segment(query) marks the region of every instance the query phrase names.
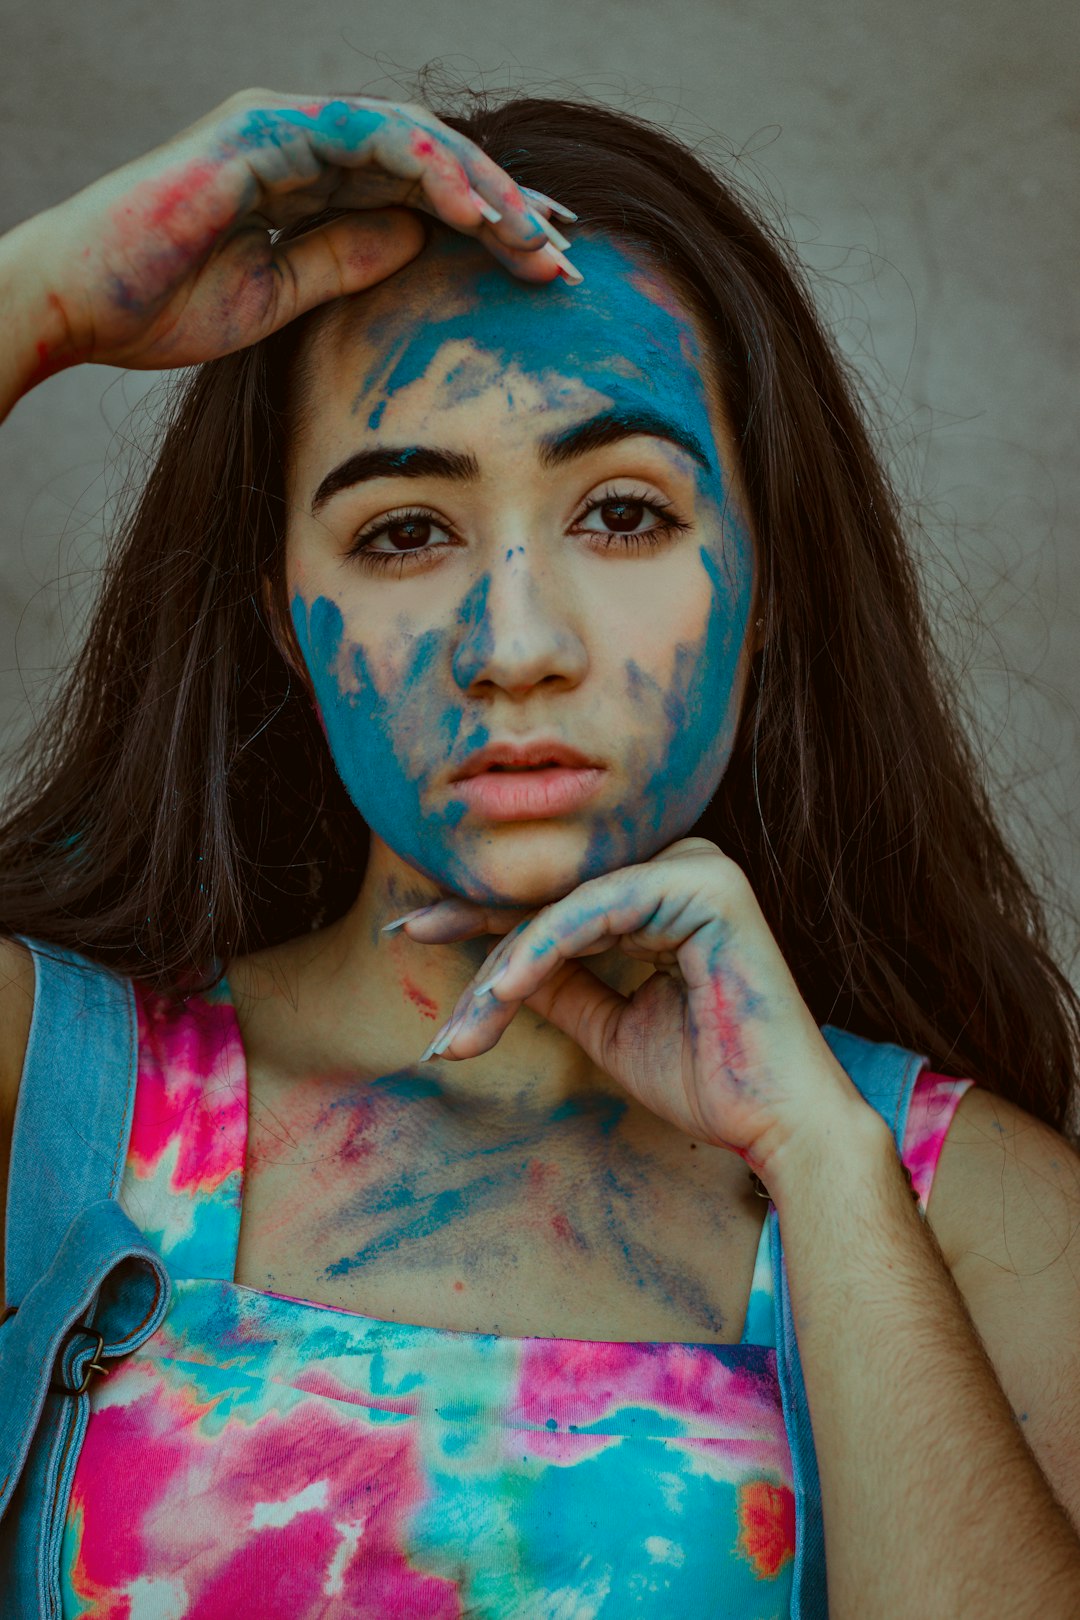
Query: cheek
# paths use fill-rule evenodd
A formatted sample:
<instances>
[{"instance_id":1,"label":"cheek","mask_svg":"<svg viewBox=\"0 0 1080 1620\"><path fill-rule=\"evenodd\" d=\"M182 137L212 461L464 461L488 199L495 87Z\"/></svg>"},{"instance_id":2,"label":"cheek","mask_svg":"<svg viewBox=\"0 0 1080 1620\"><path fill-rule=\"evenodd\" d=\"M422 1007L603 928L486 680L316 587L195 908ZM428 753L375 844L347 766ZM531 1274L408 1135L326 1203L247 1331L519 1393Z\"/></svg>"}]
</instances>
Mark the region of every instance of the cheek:
<instances>
[{"instance_id":1,"label":"cheek","mask_svg":"<svg viewBox=\"0 0 1080 1620\"><path fill-rule=\"evenodd\" d=\"M676 805L697 814L715 790L731 752L740 703L745 639L752 596L748 569L731 566L727 553L718 558L702 547L699 556L702 568L677 618L653 624L634 644L634 654L622 663L622 682L629 710L628 731L641 740L631 751L631 768L638 776L646 803L652 804L659 825Z\"/></svg>"},{"instance_id":2,"label":"cheek","mask_svg":"<svg viewBox=\"0 0 1080 1620\"><path fill-rule=\"evenodd\" d=\"M444 633L431 630L414 636L399 629L387 635L387 626L369 640L353 639L336 602L322 595L309 604L299 595L292 598L291 613L299 644L314 687L321 723L339 770L355 803L375 793L386 793L391 778L420 784L434 756L442 758L456 733L461 714L449 705L436 673L445 654Z\"/></svg>"}]
</instances>

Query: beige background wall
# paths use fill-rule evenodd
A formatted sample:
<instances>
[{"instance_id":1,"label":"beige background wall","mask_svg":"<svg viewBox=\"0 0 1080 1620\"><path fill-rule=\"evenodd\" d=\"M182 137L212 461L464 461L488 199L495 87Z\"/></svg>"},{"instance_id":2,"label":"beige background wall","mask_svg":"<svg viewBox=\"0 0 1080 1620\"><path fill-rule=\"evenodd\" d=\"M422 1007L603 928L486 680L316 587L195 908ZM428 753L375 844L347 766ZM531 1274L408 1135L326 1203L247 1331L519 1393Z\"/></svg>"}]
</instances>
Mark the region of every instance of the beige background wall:
<instances>
[{"instance_id":1,"label":"beige background wall","mask_svg":"<svg viewBox=\"0 0 1080 1620\"><path fill-rule=\"evenodd\" d=\"M893 467L909 497L961 692L975 708L1014 820L1024 806L1069 899L1080 895L1075 806L1080 779L1077 513L1080 508L1075 390L1080 246L1075 191L1080 165L1080 109L1076 88L1080 11L1066 0L893 0L620 0L369 0L361 6L338 0L186 0L172 6L137 0L0 0L0 231L56 202L199 117L236 89L259 85L290 92L410 93L412 73L433 58L468 83L594 95L649 115L729 155L781 213L817 278L822 307L879 401L889 428ZM84 366L41 384L0 428L0 738L11 739L32 723L48 677L74 644L119 480L132 467L131 440L154 376Z\"/></svg>"}]
</instances>

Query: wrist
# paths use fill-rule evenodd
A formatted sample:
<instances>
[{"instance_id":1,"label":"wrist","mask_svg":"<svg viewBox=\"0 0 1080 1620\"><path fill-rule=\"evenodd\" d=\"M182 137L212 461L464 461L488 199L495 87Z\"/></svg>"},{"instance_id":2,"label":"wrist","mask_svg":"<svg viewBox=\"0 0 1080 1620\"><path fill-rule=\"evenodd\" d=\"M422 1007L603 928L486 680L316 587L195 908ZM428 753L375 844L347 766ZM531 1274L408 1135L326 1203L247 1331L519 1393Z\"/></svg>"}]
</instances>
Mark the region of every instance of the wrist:
<instances>
[{"instance_id":1,"label":"wrist","mask_svg":"<svg viewBox=\"0 0 1080 1620\"><path fill-rule=\"evenodd\" d=\"M888 1169L891 1160L899 1160L891 1130L876 1109L857 1096L823 1112L812 1122L790 1133L770 1154L767 1164L757 1171L781 1217L783 1210L812 1189L850 1182L865 1172L876 1178Z\"/></svg>"},{"instance_id":2,"label":"wrist","mask_svg":"<svg viewBox=\"0 0 1080 1620\"><path fill-rule=\"evenodd\" d=\"M21 397L47 376L77 362L78 356L71 347L69 330L62 306L48 291L40 222L46 216L36 215L7 231L0 238L0 415L6 415Z\"/></svg>"}]
</instances>

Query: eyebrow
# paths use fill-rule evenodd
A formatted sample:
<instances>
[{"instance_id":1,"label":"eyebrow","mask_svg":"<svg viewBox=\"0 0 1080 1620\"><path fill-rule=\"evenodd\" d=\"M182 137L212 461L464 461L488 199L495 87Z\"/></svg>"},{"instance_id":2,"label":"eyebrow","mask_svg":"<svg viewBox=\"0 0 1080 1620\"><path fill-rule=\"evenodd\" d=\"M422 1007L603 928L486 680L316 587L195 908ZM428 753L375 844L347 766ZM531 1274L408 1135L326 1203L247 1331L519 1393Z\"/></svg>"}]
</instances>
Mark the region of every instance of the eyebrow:
<instances>
[{"instance_id":1,"label":"eyebrow","mask_svg":"<svg viewBox=\"0 0 1080 1620\"><path fill-rule=\"evenodd\" d=\"M697 436L662 413L646 409L620 409L613 409L539 440L538 457L542 467L551 468L627 438L642 435L663 439L684 451L706 471L714 471L714 462ZM317 487L311 502L310 513L315 516L332 497L344 489L378 478L439 478L467 482L480 477L480 467L475 455L421 446L378 447L354 453L328 472Z\"/></svg>"}]
</instances>

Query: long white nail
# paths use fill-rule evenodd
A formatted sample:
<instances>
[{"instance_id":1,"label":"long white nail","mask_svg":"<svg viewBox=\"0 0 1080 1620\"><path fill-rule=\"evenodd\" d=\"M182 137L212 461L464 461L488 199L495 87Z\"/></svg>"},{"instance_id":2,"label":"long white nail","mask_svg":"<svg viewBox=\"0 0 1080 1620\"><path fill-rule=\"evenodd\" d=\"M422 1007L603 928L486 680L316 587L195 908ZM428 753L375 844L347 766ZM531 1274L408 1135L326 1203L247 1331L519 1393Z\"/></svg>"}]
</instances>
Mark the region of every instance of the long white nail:
<instances>
[{"instance_id":1,"label":"long white nail","mask_svg":"<svg viewBox=\"0 0 1080 1620\"><path fill-rule=\"evenodd\" d=\"M519 188L523 194L547 206L560 217L570 222L576 222L579 216L571 210L545 194L521 184Z\"/></svg>"},{"instance_id":2,"label":"long white nail","mask_svg":"<svg viewBox=\"0 0 1080 1620\"><path fill-rule=\"evenodd\" d=\"M538 252L547 254L555 261L566 280L572 284L579 284L583 281L584 277L570 262L550 241Z\"/></svg>"},{"instance_id":3,"label":"long white nail","mask_svg":"<svg viewBox=\"0 0 1080 1620\"><path fill-rule=\"evenodd\" d=\"M419 1062L424 1063L442 1051L452 1036L452 1030L453 1018L441 1027L420 1057Z\"/></svg>"},{"instance_id":4,"label":"long white nail","mask_svg":"<svg viewBox=\"0 0 1080 1620\"><path fill-rule=\"evenodd\" d=\"M471 1001L447 1021L437 1033L419 1061L424 1062L432 1057L441 1055L452 1041L471 1009Z\"/></svg>"},{"instance_id":5,"label":"long white nail","mask_svg":"<svg viewBox=\"0 0 1080 1620\"><path fill-rule=\"evenodd\" d=\"M381 928L379 932L388 933L401 927L409 921L419 917L434 909L438 901L413 910L393 920Z\"/></svg>"},{"instance_id":6,"label":"long white nail","mask_svg":"<svg viewBox=\"0 0 1080 1620\"><path fill-rule=\"evenodd\" d=\"M475 986L473 992L474 1000L484 994L488 993L493 985L503 977L509 965L509 959L499 965L482 983Z\"/></svg>"},{"instance_id":7,"label":"long white nail","mask_svg":"<svg viewBox=\"0 0 1080 1620\"><path fill-rule=\"evenodd\" d=\"M548 221L541 215L536 215L535 217L543 230L549 241L557 248L565 250L571 248L571 242Z\"/></svg>"},{"instance_id":8,"label":"long white nail","mask_svg":"<svg viewBox=\"0 0 1080 1620\"><path fill-rule=\"evenodd\" d=\"M470 187L468 191L469 197L484 219L493 224L502 221L503 215L484 199L480 194Z\"/></svg>"}]
</instances>

